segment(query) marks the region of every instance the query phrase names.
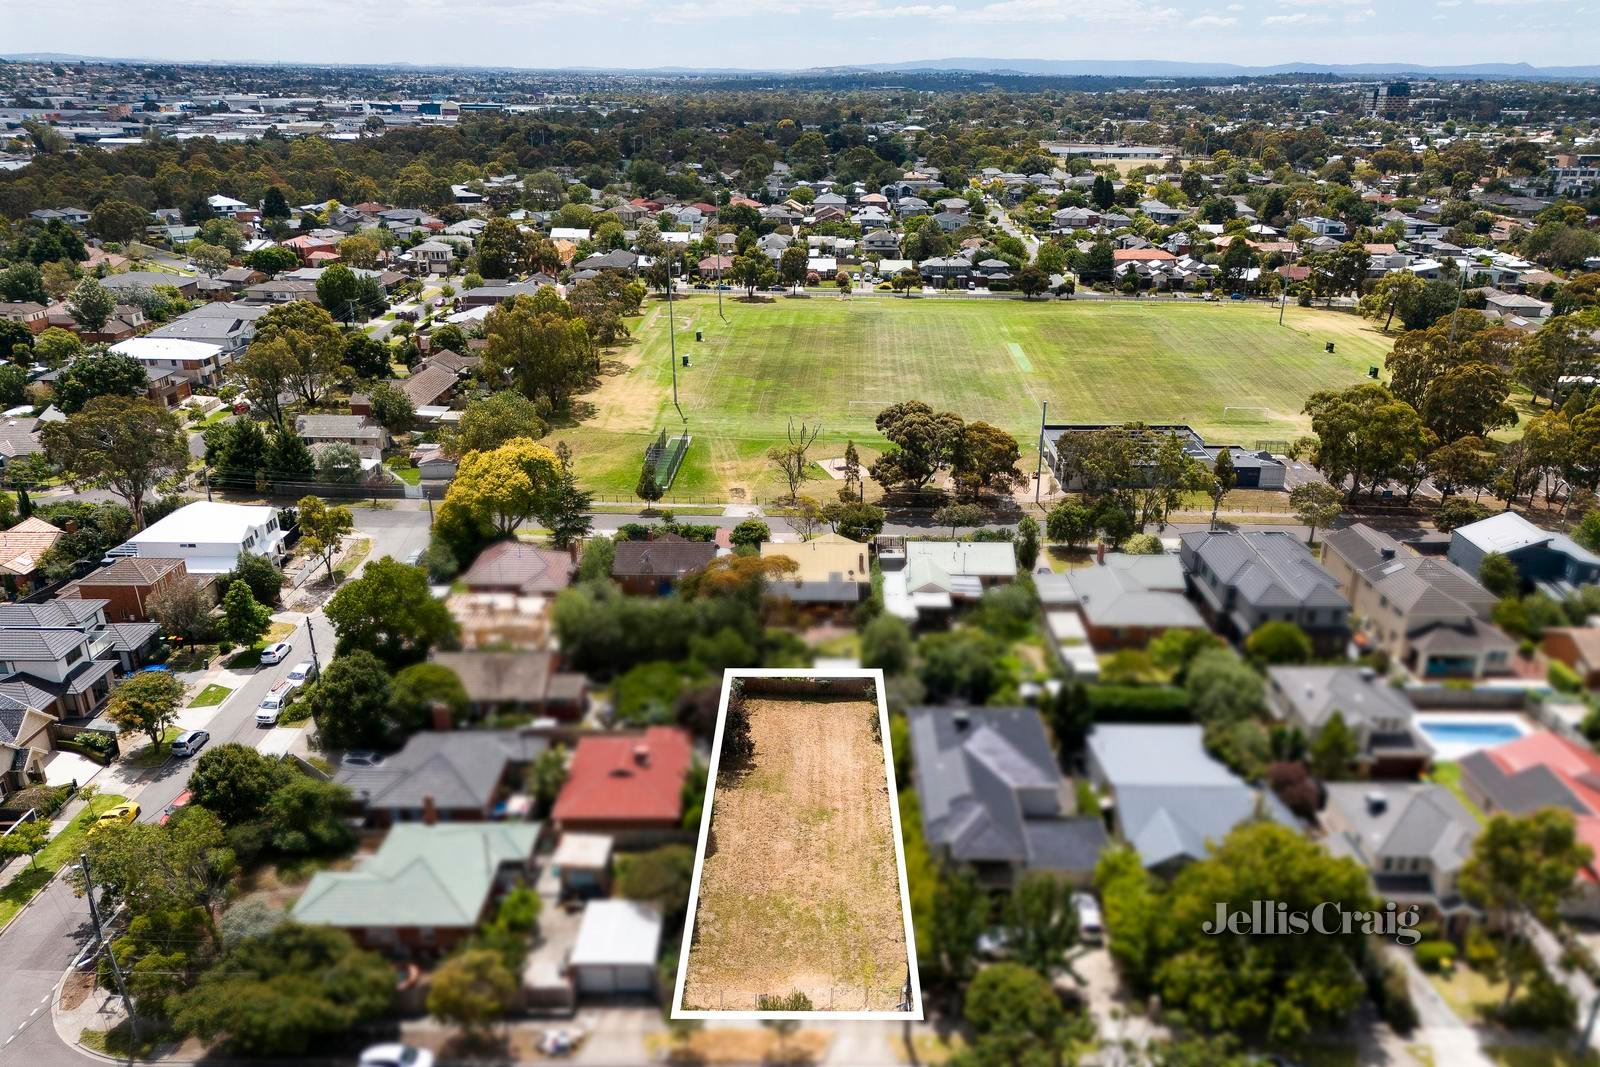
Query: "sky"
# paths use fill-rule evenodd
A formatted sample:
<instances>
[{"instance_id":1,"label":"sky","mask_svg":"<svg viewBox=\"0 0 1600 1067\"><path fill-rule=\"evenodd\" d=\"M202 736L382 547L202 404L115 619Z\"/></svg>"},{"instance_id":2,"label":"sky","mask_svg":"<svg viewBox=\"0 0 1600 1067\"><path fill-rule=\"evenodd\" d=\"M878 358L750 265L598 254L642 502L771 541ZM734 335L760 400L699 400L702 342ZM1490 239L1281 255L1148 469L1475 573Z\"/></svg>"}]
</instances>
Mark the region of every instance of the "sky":
<instances>
[{"instance_id":1,"label":"sky","mask_svg":"<svg viewBox=\"0 0 1600 1067\"><path fill-rule=\"evenodd\" d=\"M935 59L955 56L1066 59L1157 59L1267 65L1285 62L1403 62L1432 65L1522 61L1538 66L1600 63L1600 0L332 0L0 0L0 53L43 52L182 60L455 64L530 67L733 67L771 70L841 64Z\"/></svg>"}]
</instances>

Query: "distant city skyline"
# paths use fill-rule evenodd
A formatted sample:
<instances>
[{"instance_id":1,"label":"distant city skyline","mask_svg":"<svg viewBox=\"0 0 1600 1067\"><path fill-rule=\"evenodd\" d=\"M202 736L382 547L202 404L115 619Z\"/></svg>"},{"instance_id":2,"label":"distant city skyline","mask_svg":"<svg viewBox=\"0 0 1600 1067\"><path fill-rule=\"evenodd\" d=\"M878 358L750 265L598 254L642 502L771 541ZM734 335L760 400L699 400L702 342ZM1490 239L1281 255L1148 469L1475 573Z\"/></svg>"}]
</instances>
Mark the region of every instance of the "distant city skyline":
<instances>
[{"instance_id":1,"label":"distant city skyline","mask_svg":"<svg viewBox=\"0 0 1600 1067\"><path fill-rule=\"evenodd\" d=\"M1327 64L1399 62L1433 66L1520 62L1538 66L1594 64L1600 56L1600 0L1417 0L1389 10L1372 0L1128 0L1090 5L1066 0L748 0L726 4L697 0L353 0L333 5L297 0L61 0L48 4L12 4L0 18L0 39L9 53L48 52L157 60L561 67L794 69L830 65L891 63L961 56L1064 60L1121 58L1268 66L1287 62Z\"/></svg>"}]
</instances>

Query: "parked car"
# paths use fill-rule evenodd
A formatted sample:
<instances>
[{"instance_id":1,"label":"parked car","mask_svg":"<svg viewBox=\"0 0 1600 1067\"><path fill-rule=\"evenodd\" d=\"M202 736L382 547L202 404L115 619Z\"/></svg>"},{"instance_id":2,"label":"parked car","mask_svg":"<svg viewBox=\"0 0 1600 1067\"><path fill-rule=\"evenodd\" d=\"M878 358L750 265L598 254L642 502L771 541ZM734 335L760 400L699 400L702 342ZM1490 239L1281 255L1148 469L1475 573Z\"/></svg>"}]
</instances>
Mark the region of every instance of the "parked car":
<instances>
[{"instance_id":1,"label":"parked car","mask_svg":"<svg viewBox=\"0 0 1600 1067\"><path fill-rule=\"evenodd\" d=\"M424 548L417 548L408 554L405 563L410 566L419 566L425 550Z\"/></svg>"},{"instance_id":2,"label":"parked car","mask_svg":"<svg viewBox=\"0 0 1600 1067\"><path fill-rule=\"evenodd\" d=\"M159 824L165 825L176 812L190 803L192 799L192 790L185 790L164 808L158 820Z\"/></svg>"},{"instance_id":3,"label":"parked car","mask_svg":"<svg viewBox=\"0 0 1600 1067\"><path fill-rule=\"evenodd\" d=\"M132 824L137 820L142 810L137 803L127 802L109 808L98 817L89 833L93 833L109 826Z\"/></svg>"},{"instance_id":4,"label":"parked car","mask_svg":"<svg viewBox=\"0 0 1600 1067\"><path fill-rule=\"evenodd\" d=\"M1089 944L1100 944L1104 937L1104 929L1100 907L1092 894L1085 892L1075 892L1072 896L1072 901L1077 912L1080 941Z\"/></svg>"},{"instance_id":5,"label":"parked car","mask_svg":"<svg viewBox=\"0 0 1600 1067\"><path fill-rule=\"evenodd\" d=\"M354 750L345 754L341 762L341 766L351 768L371 768L381 766L384 761L383 755L374 751L366 750Z\"/></svg>"},{"instance_id":6,"label":"parked car","mask_svg":"<svg viewBox=\"0 0 1600 1067\"><path fill-rule=\"evenodd\" d=\"M261 702L255 717L257 726L275 726L282 712L291 702L295 688L286 681L282 681L273 686Z\"/></svg>"},{"instance_id":7,"label":"parked car","mask_svg":"<svg viewBox=\"0 0 1600 1067\"><path fill-rule=\"evenodd\" d=\"M259 662L264 666L276 665L282 663L288 655L292 654L293 649L288 643L279 641L269 645L261 652Z\"/></svg>"},{"instance_id":8,"label":"parked car","mask_svg":"<svg viewBox=\"0 0 1600 1067\"><path fill-rule=\"evenodd\" d=\"M360 1054L359 1067L433 1067L435 1060L434 1052L399 1043L386 1043L369 1047Z\"/></svg>"},{"instance_id":9,"label":"parked car","mask_svg":"<svg viewBox=\"0 0 1600 1067\"><path fill-rule=\"evenodd\" d=\"M284 680L291 689L298 688L310 681L315 680L319 672L317 665L309 660L295 665Z\"/></svg>"},{"instance_id":10,"label":"parked car","mask_svg":"<svg viewBox=\"0 0 1600 1067\"><path fill-rule=\"evenodd\" d=\"M173 742L171 751L173 755L184 757L191 756L199 752L210 739L209 732L202 730L194 730L183 733Z\"/></svg>"}]
</instances>

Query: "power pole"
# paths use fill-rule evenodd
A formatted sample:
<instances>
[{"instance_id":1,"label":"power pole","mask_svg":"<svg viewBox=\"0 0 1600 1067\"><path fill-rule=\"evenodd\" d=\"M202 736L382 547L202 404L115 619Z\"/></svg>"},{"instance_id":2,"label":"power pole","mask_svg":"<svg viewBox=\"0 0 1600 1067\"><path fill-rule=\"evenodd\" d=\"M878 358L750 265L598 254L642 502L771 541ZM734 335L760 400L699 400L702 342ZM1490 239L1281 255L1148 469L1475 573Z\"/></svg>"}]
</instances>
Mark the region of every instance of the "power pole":
<instances>
[{"instance_id":1,"label":"power pole","mask_svg":"<svg viewBox=\"0 0 1600 1067\"><path fill-rule=\"evenodd\" d=\"M674 406L686 426L687 421L679 405L677 375L676 376L677 359L675 349L675 320L673 296L673 254L669 252L666 267L666 278L667 300L669 308L669 361L672 377Z\"/></svg>"},{"instance_id":2,"label":"power pole","mask_svg":"<svg viewBox=\"0 0 1600 1067\"><path fill-rule=\"evenodd\" d=\"M80 854L80 866L84 880L85 896L88 902L94 931L96 951L103 947L113 976L127 1013L131 1030L131 1049L138 1049L138 1028L137 1017L118 962L111 944L104 937L103 928L95 898L95 888L91 873L87 852ZM130 1061L135 1054L130 1050Z\"/></svg>"},{"instance_id":3,"label":"power pole","mask_svg":"<svg viewBox=\"0 0 1600 1067\"><path fill-rule=\"evenodd\" d=\"M1280 314L1279 323L1280 327L1284 325L1284 311L1286 306L1287 290L1287 280L1285 279L1280 287Z\"/></svg>"},{"instance_id":4,"label":"power pole","mask_svg":"<svg viewBox=\"0 0 1600 1067\"><path fill-rule=\"evenodd\" d=\"M1043 453L1045 445L1045 427L1047 419L1048 401L1042 401L1041 420L1041 426L1038 444L1038 455L1036 469L1036 495L1035 499L1036 505L1040 504L1042 489L1042 469Z\"/></svg>"}]
</instances>

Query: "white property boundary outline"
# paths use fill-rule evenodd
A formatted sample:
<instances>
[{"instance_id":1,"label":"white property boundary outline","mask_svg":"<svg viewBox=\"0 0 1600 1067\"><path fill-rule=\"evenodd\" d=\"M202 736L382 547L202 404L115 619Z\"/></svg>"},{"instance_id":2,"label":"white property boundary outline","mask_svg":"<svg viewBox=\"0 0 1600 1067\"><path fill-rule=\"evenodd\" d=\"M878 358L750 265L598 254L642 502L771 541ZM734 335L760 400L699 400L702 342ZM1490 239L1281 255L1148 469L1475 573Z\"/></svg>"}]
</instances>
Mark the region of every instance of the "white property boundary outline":
<instances>
[{"instance_id":1,"label":"white property boundary outline","mask_svg":"<svg viewBox=\"0 0 1600 1067\"><path fill-rule=\"evenodd\" d=\"M899 796L893 761L883 673L881 669L845 670L790 668L753 668L725 670L707 780L707 792L700 828L671 1014L671 1019L737 1020L920 1021L924 1019L916 945L912 922L899 807ZM868 678L874 681L878 711L902 911L912 1007L910 1011L765 1011L685 1010L682 1004L697 912L699 891L711 821L731 684L734 679L761 677L830 679Z\"/></svg>"}]
</instances>

